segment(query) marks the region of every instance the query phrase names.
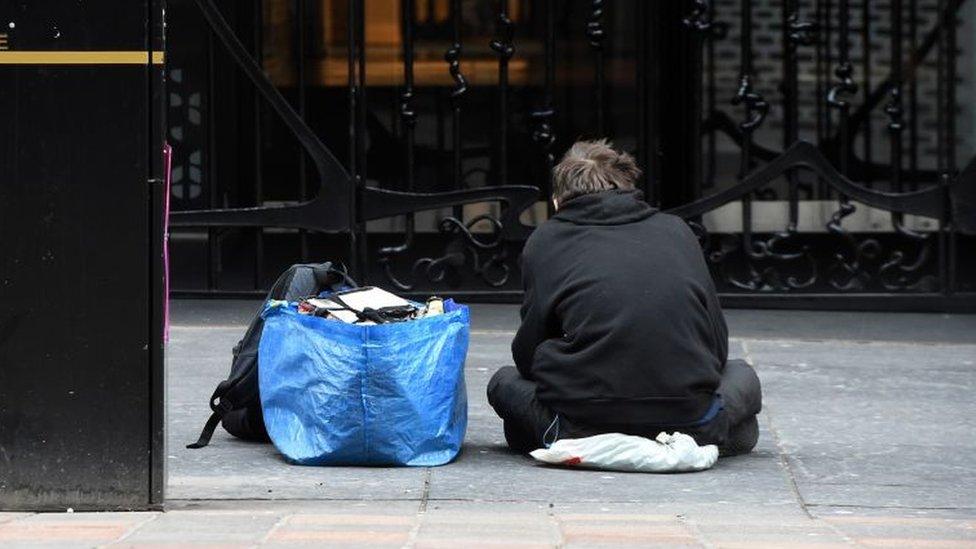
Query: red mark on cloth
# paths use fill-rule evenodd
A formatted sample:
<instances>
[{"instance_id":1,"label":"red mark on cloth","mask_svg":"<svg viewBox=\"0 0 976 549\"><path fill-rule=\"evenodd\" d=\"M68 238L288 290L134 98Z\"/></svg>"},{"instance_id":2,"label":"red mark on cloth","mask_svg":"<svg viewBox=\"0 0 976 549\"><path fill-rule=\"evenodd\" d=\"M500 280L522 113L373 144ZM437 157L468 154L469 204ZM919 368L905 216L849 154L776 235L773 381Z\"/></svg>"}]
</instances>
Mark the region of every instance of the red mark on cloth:
<instances>
[{"instance_id":1,"label":"red mark on cloth","mask_svg":"<svg viewBox=\"0 0 976 549\"><path fill-rule=\"evenodd\" d=\"M582 459L580 457L576 456L563 461L562 464L567 466L578 465L582 463Z\"/></svg>"}]
</instances>

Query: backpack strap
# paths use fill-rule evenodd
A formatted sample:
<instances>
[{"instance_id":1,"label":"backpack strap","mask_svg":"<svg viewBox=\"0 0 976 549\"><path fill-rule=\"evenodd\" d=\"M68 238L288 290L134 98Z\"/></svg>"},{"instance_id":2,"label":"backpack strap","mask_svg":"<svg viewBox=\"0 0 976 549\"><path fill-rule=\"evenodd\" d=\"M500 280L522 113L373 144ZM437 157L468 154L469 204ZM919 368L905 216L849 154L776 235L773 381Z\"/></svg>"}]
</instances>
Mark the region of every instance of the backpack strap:
<instances>
[{"instance_id":1,"label":"backpack strap","mask_svg":"<svg viewBox=\"0 0 976 549\"><path fill-rule=\"evenodd\" d=\"M353 288L358 288L359 284L352 278L348 275L344 265L337 265L331 262L308 265L312 268L313 276L320 291L326 289L334 291L338 290L343 284Z\"/></svg>"},{"instance_id":2,"label":"backpack strap","mask_svg":"<svg viewBox=\"0 0 976 549\"><path fill-rule=\"evenodd\" d=\"M197 441L186 446L189 449L197 449L202 448L208 445L215 431L217 426L221 421L223 417L223 414L218 412L213 412L207 421Z\"/></svg>"},{"instance_id":3,"label":"backpack strap","mask_svg":"<svg viewBox=\"0 0 976 549\"><path fill-rule=\"evenodd\" d=\"M197 441L185 447L189 449L198 449L208 445L214 433L217 426L223 418L224 415L234 409L232 402L224 397L236 383L229 379L219 383L210 400L210 405L212 413L202 430L200 435Z\"/></svg>"},{"instance_id":4,"label":"backpack strap","mask_svg":"<svg viewBox=\"0 0 976 549\"><path fill-rule=\"evenodd\" d=\"M334 294L326 298L339 305L339 310L344 310L356 314L358 322L372 321L376 324L383 324L406 319L412 314L416 312L416 308L412 306L389 306L376 309L368 307L362 310L358 310L348 305L340 296L342 294ZM326 312L333 309L324 308L320 311ZM319 316L319 309L315 314Z\"/></svg>"}]
</instances>

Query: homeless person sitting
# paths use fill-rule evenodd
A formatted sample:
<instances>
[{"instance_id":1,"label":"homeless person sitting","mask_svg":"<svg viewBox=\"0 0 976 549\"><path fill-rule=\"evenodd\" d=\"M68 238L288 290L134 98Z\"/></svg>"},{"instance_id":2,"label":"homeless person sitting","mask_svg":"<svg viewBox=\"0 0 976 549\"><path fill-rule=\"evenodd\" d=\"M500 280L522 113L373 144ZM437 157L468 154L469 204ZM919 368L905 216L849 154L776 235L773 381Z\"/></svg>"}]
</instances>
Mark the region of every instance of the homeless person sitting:
<instances>
[{"instance_id":1,"label":"homeless person sitting","mask_svg":"<svg viewBox=\"0 0 976 549\"><path fill-rule=\"evenodd\" d=\"M630 154L615 151L605 140L574 144L553 171L554 216L539 226L527 241L521 258L524 293L520 326L511 347L516 367L501 367L487 386L489 403L504 421L504 433L509 446L517 452L528 452L564 438L577 438L613 432L653 438L663 431L689 434L700 444L718 444L721 456L751 452L759 438L756 415L761 409L760 383L753 369L742 360L727 360L728 336L725 320L697 238L683 220L650 207L635 186L641 172Z\"/></svg>"}]
</instances>

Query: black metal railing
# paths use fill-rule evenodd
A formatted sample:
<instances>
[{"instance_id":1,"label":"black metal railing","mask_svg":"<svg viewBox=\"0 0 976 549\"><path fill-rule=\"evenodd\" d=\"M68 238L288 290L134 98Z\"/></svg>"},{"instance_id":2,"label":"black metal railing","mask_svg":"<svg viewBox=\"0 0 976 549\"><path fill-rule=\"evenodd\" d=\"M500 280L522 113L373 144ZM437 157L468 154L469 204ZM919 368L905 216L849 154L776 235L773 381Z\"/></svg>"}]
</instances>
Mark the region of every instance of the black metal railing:
<instances>
[{"instance_id":1,"label":"black metal railing","mask_svg":"<svg viewBox=\"0 0 976 549\"><path fill-rule=\"evenodd\" d=\"M938 309L974 307L976 276L972 234L976 228L976 160L959 172L956 158L975 149L954 122L960 112L957 31L966 0L787 0L691 1L659 2L595 0L386 1L400 8L387 18L367 9L365 0L334 2L256 0L249 4L187 0L172 2L170 50L171 110L179 176L197 173L196 196L177 181L173 215L176 288L185 294L259 293L283 265L316 257L345 260L360 278L411 293L443 292L481 300L519 300L518 254L533 225L550 215L548 173L560 153L577 137L606 137L633 151L646 170L643 186L647 200L686 219L699 236L715 282L727 303L736 305ZM198 98L195 117L187 107L194 92Z\"/></svg>"}]
</instances>

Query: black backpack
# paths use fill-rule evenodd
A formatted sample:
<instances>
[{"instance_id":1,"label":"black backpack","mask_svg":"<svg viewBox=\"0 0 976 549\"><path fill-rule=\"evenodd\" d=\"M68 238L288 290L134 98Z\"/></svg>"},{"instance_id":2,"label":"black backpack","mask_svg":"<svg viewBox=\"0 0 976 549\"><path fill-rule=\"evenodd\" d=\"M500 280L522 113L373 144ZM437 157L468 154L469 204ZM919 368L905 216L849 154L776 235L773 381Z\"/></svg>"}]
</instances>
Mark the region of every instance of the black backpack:
<instances>
[{"instance_id":1,"label":"black backpack","mask_svg":"<svg viewBox=\"0 0 976 549\"><path fill-rule=\"evenodd\" d=\"M258 347L264 324L260 309L252 320L244 336L234 348L230 376L218 384L210 400L210 407L213 412L203 429L198 440L186 448L202 448L208 444L218 423L222 423L225 430L236 437L247 440L268 442L269 438L264 424L259 394L258 375ZM297 264L292 266L279 277L267 295L264 303L271 299L292 301L328 290L337 291L345 287L358 287L341 265L326 262L317 264Z\"/></svg>"}]
</instances>

